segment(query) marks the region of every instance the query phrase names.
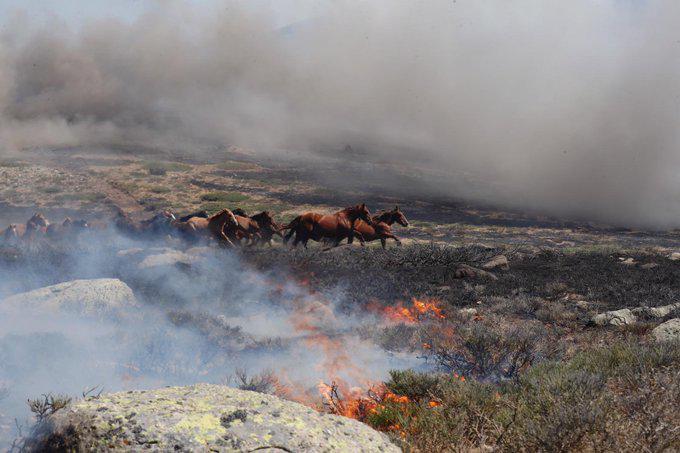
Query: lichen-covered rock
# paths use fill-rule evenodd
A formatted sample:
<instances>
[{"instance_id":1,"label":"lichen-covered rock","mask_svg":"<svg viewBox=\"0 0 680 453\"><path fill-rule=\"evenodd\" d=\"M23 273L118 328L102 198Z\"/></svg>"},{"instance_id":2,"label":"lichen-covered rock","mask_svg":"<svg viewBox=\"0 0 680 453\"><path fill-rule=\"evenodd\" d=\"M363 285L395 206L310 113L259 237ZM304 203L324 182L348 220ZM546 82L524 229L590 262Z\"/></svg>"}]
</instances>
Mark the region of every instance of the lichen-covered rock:
<instances>
[{"instance_id":1,"label":"lichen-covered rock","mask_svg":"<svg viewBox=\"0 0 680 453\"><path fill-rule=\"evenodd\" d=\"M399 448L390 442L386 436L357 421L339 416L322 414L299 404L282 400L274 396L215 385L200 384L186 387L172 387L150 391L121 392L77 402L51 416L36 428L34 436L28 443L29 450L51 451L57 447L68 450L83 451L141 451L210 451L233 452L268 451L317 452L400 452Z\"/></svg>"},{"instance_id":2,"label":"lichen-covered rock","mask_svg":"<svg viewBox=\"0 0 680 453\"><path fill-rule=\"evenodd\" d=\"M632 313L638 316L650 318L663 318L667 316L676 310L680 310L680 303L677 303L668 305L656 307L639 307L632 310Z\"/></svg>"},{"instance_id":3,"label":"lichen-covered rock","mask_svg":"<svg viewBox=\"0 0 680 453\"><path fill-rule=\"evenodd\" d=\"M0 302L0 315L5 311L16 312L16 310L41 313L67 313L98 318L115 317L126 312L137 305L137 301L130 287L119 279L103 279L74 280L14 295L6 298Z\"/></svg>"},{"instance_id":4,"label":"lichen-covered rock","mask_svg":"<svg viewBox=\"0 0 680 453\"><path fill-rule=\"evenodd\" d=\"M680 318L674 318L663 323L658 326L652 330L652 334L657 341L661 342L676 341L680 341Z\"/></svg>"},{"instance_id":5,"label":"lichen-covered rock","mask_svg":"<svg viewBox=\"0 0 680 453\"><path fill-rule=\"evenodd\" d=\"M592 318L592 322L597 325L602 326L608 325L619 326L633 324L637 321L637 319L630 309L621 309L614 311L610 311L596 315Z\"/></svg>"}]
</instances>

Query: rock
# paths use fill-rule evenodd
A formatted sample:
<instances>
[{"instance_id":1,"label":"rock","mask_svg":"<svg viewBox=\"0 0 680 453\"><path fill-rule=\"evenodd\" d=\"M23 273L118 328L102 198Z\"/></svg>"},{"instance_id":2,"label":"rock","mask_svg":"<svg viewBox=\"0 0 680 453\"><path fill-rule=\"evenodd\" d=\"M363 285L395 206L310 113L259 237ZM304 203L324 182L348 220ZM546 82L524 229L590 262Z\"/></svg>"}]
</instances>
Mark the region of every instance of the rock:
<instances>
[{"instance_id":1,"label":"rock","mask_svg":"<svg viewBox=\"0 0 680 453\"><path fill-rule=\"evenodd\" d=\"M600 326L610 325L617 326L627 325L635 323L637 319L630 309L620 309L622 310L611 311L595 315L592 319L592 322Z\"/></svg>"},{"instance_id":2,"label":"rock","mask_svg":"<svg viewBox=\"0 0 680 453\"><path fill-rule=\"evenodd\" d=\"M647 263L645 264L640 266L641 269L648 270L658 267L658 264L654 263Z\"/></svg>"},{"instance_id":3,"label":"rock","mask_svg":"<svg viewBox=\"0 0 680 453\"><path fill-rule=\"evenodd\" d=\"M28 443L29 451L53 451L57 446L70 451L198 451L243 452L257 451L396 452L400 451L386 436L355 420L339 416L322 414L300 404L283 400L273 396L216 385L199 384L186 387L172 387L149 391L122 392L76 402L52 415L38 425Z\"/></svg>"},{"instance_id":4,"label":"rock","mask_svg":"<svg viewBox=\"0 0 680 453\"><path fill-rule=\"evenodd\" d=\"M632 310L632 313L638 316L652 318L663 318L669 315L672 311L680 309L680 303L677 303L659 307L639 307Z\"/></svg>"},{"instance_id":5,"label":"rock","mask_svg":"<svg viewBox=\"0 0 680 453\"><path fill-rule=\"evenodd\" d=\"M0 313L4 310L13 311L18 309L40 313L59 312L96 317L101 318L121 315L137 306L137 301L131 289L123 281L116 279L92 279L90 280L76 280L62 283L11 296L0 302Z\"/></svg>"},{"instance_id":6,"label":"rock","mask_svg":"<svg viewBox=\"0 0 680 453\"><path fill-rule=\"evenodd\" d=\"M458 311L459 313L460 314L466 317L473 317L477 315L479 311L475 308L463 308Z\"/></svg>"},{"instance_id":7,"label":"rock","mask_svg":"<svg viewBox=\"0 0 680 453\"><path fill-rule=\"evenodd\" d=\"M619 258L620 262L620 264L629 266L633 266L637 264L633 258Z\"/></svg>"},{"instance_id":8,"label":"rock","mask_svg":"<svg viewBox=\"0 0 680 453\"><path fill-rule=\"evenodd\" d=\"M652 334L657 341L662 342L676 341L680 341L680 318L675 318L661 324L652 330Z\"/></svg>"},{"instance_id":9,"label":"rock","mask_svg":"<svg viewBox=\"0 0 680 453\"><path fill-rule=\"evenodd\" d=\"M149 255L144 258L136 267L140 270L167 266L174 266L187 267L192 265L196 259L196 257L177 250L169 250L162 253Z\"/></svg>"},{"instance_id":10,"label":"rock","mask_svg":"<svg viewBox=\"0 0 680 453\"><path fill-rule=\"evenodd\" d=\"M680 252L674 252L669 256L670 260L675 261L680 261Z\"/></svg>"},{"instance_id":11,"label":"rock","mask_svg":"<svg viewBox=\"0 0 680 453\"><path fill-rule=\"evenodd\" d=\"M506 271L510 270L509 262L506 256L502 255L498 255L483 265L482 266L483 269L489 270L497 268Z\"/></svg>"},{"instance_id":12,"label":"rock","mask_svg":"<svg viewBox=\"0 0 680 453\"><path fill-rule=\"evenodd\" d=\"M454 273L454 277L459 279L470 278L483 278L493 280L498 280L498 277L491 273L484 270L478 269L468 265L462 264L455 269Z\"/></svg>"}]
</instances>

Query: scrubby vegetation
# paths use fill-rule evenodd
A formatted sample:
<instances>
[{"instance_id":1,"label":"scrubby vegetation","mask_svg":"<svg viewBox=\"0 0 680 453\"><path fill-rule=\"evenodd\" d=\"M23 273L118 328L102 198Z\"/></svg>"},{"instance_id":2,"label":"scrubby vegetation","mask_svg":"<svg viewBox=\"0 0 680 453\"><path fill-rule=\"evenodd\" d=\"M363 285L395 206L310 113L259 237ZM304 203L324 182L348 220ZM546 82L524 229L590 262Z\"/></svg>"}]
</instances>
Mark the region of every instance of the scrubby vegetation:
<instances>
[{"instance_id":1,"label":"scrubby vegetation","mask_svg":"<svg viewBox=\"0 0 680 453\"><path fill-rule=\"evenodd\" d=\"M677 344L655 345L639 343L637 339L626 339L588 351L583 351L566 361L546 361L509 380L491 381L464 379L450 373L438 375L399 371L392 372L386 387L391 393L407 398L394 398L380 403L375 411L367 416L365 422L379 429L388 431L408 451L458 451L481 447L499 448L503 451L674 451L680 448L680 427L677 408L680 403L680 350Z\"/></svg>"}]
</instances>

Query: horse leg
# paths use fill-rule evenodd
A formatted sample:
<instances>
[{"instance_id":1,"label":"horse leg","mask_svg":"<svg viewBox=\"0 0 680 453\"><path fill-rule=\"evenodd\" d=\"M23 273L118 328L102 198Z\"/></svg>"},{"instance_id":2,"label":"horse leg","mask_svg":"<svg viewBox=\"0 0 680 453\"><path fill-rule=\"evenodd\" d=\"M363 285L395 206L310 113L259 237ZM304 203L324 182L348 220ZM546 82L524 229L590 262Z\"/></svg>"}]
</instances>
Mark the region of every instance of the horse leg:
<instances>
[{"instance_id":1,"label":"horse leg","mask_svg":"<svg viewBox=\"0 0 680 453\"><path fill-rule=\"evenodd\" d=\"M383 249L386 249L386 239L384 238L380 238L381 244Z\"/></svg>"},{"instance_id":2,"label":"horse leg","mask_svg":"<svg viewBox=\"0 0 680 453\"><path fill-rule=\"evenodd\" d=\"M394 235L390 233L385 233L383 236L384 239L394 239L398 246L402 246L400 239L399 239Z\"/></svg>"},{"instance_id":3,"label":"horse leg","mask_svg":"<svg viewBox=\"0 0 680 453\"><path fill-rule=\"evenodd\" d=\"M361 246L364 247L365 245L365 239L362 234L358 231L354 229L351 229L347 235L348 239L348 244L352 244L355 236L359 241Z\"/></svg>"}]
</instances>

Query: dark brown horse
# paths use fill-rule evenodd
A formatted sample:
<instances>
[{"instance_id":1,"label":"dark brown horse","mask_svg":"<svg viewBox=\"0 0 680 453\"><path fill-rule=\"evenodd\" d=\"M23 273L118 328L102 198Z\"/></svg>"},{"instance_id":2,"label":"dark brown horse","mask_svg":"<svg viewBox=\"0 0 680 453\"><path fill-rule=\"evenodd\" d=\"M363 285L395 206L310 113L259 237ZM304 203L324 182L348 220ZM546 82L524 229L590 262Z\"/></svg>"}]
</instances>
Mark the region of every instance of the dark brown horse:
<instances>
[{"instance_id":1,"label":"dark brown horse","mask_svg":"<svg viewBox=\"0 0 680 453\"><path fill-rule=\"evenodd\" d=\"M356 233L353 227L354 222L358 219L360 219L370 222L370 212L364 203L362 204L346 208L333 214L327 215L311 212L306 213L297 217L290 223L282 228L282 230L290 230L283 239L286 244L294 234L295 238L293 245L294 248L300 241L306 248L309 238L318 242L325 239L329 239L334 241L334 247L337 247L343 239L347 238L351 244Z\"/></svg>"},{"instance_id":2,"label":"dark brown horse","mask_svg":"<svg viewBox=\"0 0 680 453\"><path fill-rule=\"evenodd\" d=\"M46 236L52 239L62 239L72 237L89 228L89 225L87 221L83 219L73 221L68 217L66 217L62 224L50 224L46 230Z\"/></svg>"},{"instance_id":3,"label":"dark brown horse","mask_svg":"<svg viewBox=\"0 0 680 453\"><path fill-rule=\"evenodd\" d=\"M397 223L407 228L409 223L398 205L393 210L387 211L372 217L370 223L360 219L354 222L354 229L361 234L358 238L363 245L364 240L369 242L380 239L383 249L386 248L386 243L387 239L392 239L396 241L399 246L402 242L391 232L391 225Z\"/></svg>"},{"instance_id":4,"label":"dark brown horse","mask_svg":"<svg viewBox=\"0 0 680 453\"><path fill-rule=\"evenodd\" d=\"M238 240L245 238L250 240L250 246L254 246L260 243L268 243L271 247L273 235L283 236L280 232L280 226L274 220L269 211L264 211L260 213L250 216L235 215L240 224Z\"/></svg>"},{"instance_id":5,"label":"dark brown horse","mask_svg":"<svg viewBox=\"0 0 680 453\"><path fill-rule=\"evenodd\" d=\"M257 222L260 229L259 232L259 237L256 243L267 244L271 247L274 235L278 235L279 237L283 238L281 231L282 226L275 222L269 211L265 211L250 217L251 219Z\"/></svg>"},{"instance_id":6,"label":"dark brown horse","mask_svg":"<svg viewBox=\"0 0 680 453\"><path fill-rule=\"evenodd\" d=\"M220 242L229 246L235 246L230 238L238 228L239 224L233 213L228 209L224 209L214 215L207 218L197 217L191 217L185 222L172 221L172 225L188 236L208 238L209 239L216 239Z\"/></svg>"}]
</instances>

